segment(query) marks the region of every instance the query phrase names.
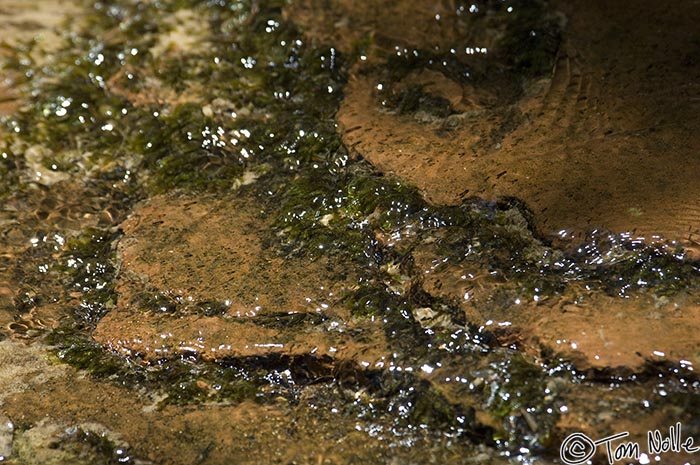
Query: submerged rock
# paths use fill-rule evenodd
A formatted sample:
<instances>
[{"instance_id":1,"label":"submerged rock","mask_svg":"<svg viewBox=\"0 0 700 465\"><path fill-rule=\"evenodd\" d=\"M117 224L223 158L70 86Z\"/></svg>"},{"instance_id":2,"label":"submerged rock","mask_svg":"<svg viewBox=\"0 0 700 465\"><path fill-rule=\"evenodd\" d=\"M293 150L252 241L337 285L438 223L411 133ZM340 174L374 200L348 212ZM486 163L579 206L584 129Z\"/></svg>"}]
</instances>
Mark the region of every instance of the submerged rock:
<instances>
[{"instance_id":1,"label":"submerged rock","mask_svg":"<svg viewBox=\"0 0 700 465\"><path fill-rule=\"evenodd\" d=\"M46 418L31 428L17 433L15 444L17 457L20 463L31 465L85 465L99 463L133 463L137 465L149 465L151 462L130 458L128 451L129 445L118 437L120 436L112 432L102 425L93 423L88 423L77 425L65 425Z\"/></svg>"},{"instance_id":2,"label":"submerged rock","mask_svg":"<svg viewBox=\"0 0 700 465\"><path fill-rule=\"evenodd\" d=\"M418 186L432 203L458 204L466 197L496 198L510 195L523 200L533 212L536 226L544 234L553 235L563 230L578 234L597 229L624 232L649 239L657 235L681 243L692 251L697 247L700 225L696 199L700 197L700 188L695 178L700 162L693 148L700 144L696 127L698 122L697 93L690 84L699 74L687 51L695 47L686 33L698 21L697 12L687 1L670 10L662 5L594 2L562 2L553 6L566 14L567 21L559 46L555 40L560 17L543 14L531 27L532 43L522 42L520 51L507 31L490 28L489 14L473 13L473 22L483 26L475 34L466 28L456 37L449 25L471 13L445 12L424 11L411 16L387 15L376 34L397 47L385 62L376 59L359 62L351 75L338 116L344 143L383 171L393 172ZM407 88L420 89L427 98L442 99L452 105L451 114L426 117L420 105L392 105L398 94L400 104ZM526 53L539 47L541 61L553 65L540 75L522 64L536 61ZM420 31L409 39L390 33L397 28ZM531 6L515 4L512 13L526 15ZM464 68L467 77L454 72L458 64ZM440 34L430 32L441 24Z\"/></svg>"},{"instance_id":3,"label":"submerged rock","mask_svg":"<svg viewBox=\"0 0 700 465\"><path fill-rule=\"evenodd\" d=\"M700 341L688 336L700 332L700 297L695 290L660 297L650 292L621 297L596 290L586 289L586 285L573 285L561 295L546 295L543 289L532 289L531 293L509 286L507 280L490 273L488 269L473 264L448 261L423 247L413 254L418 273L422 275L422 287L430 294L457 304L466 313L468 321L496 335L504 345L514 345L522 348L538 358L543 356L548 359L560 357L573 363L581 371L598 370L619 375L627 375L644 370L647 365L662 362L690 369L700 366Z\"/></svg>"},{"instance_id":4,"label":"submerged rock","mask_svg":"<svg viewBox=\"0 0 700 465\"><path fill-rule=\"evenodd\" d=\"M320 358L349 359L373 365L382 361L388 353L381 332L370 322L356 322L341 301L352 282L352 273L322 260L283 258L264 248L264 226L268 221L263 210L257 210L247 201L238 199L212 200L157 196L138 208L121 226L125 234L120 242L121 272L117 287L118 303L99 323L94 334L95 340L119 352L149 360L187 355L207 360L219 360L232 357L277 356L312 356Z\"/></svg>"},{"instance_id":5,"label":"submerged rock","mask_svg":"<svg viewBox=\"0 0 700 465\"><path fill-rule=\"evenodd\" d=\"M644 430L681 420L697 433L696 350L691 334L697 330L696 267L670 248L645 248L628 236L612 235L607 247L586 238L584 251L575 251L568 238L542 239L562 210L577 220L573 232L599 223L582 221L563 191L581 180L581 196L597 181L622 179L597 163L609 155L601 150L580 175L558 172L586 164L585 150L644 145L613 95L634 112L643 106L610 76L582 77L607 60L602 44L585 42L583 18L598 16L597 10L568 12L570 27L543 2L394 2L301 0L292 2L95 2L92 22L49 67L22 66L38 105L8 127L27 140L0 167L19 182L56 161L59 174L33 189L46 194L22 201L31 189L12 185L0 194L9 199L1 215L0 302L4 357L2 412L17 425L15 455L29 461L43 438L60 439L57 453L90 454L95 446L111 454L117 431L143 457L158 463L366 463L539 462L554 454L567 431L583 431L596 438L622 427L644 437ZM56 356L79 370L46 363L41 342L53 343ZM619 72L626 79L644 74L622 55ZM343 93L347 98L338 115L347 147L336 137L333 116ZM428 204L410 184L389 175L393 171L422 188ZM646 205L628 207L632 218L644 218ZM286 21L281 11L306 27L305 35ZM344 88L347 63L354 62L349 87ZM603 21L595 31L618 34ZM36 145L54 152L23 151ZM587 146L582 133L596 136Z\"/></svg>"},{"instance_id":6,"label":"submerged rock","mask_svg":"<svg viewBox=\"0 0 700 465\"><path fill-rule=\"evenodd\" d=\"M377 10L370 18L362 2L333 1L334 8L320 12L320 3L310 0L298 3L289 14L305 25L310 39L332 41L360 56L351 72L337 116L343 141L355 155L367 159L382 172L392 173L416 185L433 205L459 205L474 197L490 200L520 198L533 216L512 227L528 236L524 242L543 246L550 240L567 253L595 235L616 234L632 242L638 238L672 256L675 243L683 245L686 256L695 256L700 230L697 202L700 188L693 175L700 169L700 159L691 148L698 145L697 110L689 92L673 92L669 89L686 89L698 68L684 58L692 46L686 32L698 19L688 3L672 10L663 6L618 4L612 9L602 2L520 2L507 7L499 4L435 4L431 2L398 2ZM696 290L678 293L684 285L676 285L673 293L631 295L582 283L557 290L509 288L508 279L486 266L444 254L429 244L413 251L424 291L459 305L471 323L497 334L504 345L515 343L538 357L543 353L564 357L578 368L629 374L659 361L692 367L700 363L697 343L688 335L697 333L700 302ZM632 272L620 271L620 286L645 287L648 281ZM671 35L648 32L660 23ZM687 275L696 275L698 270L687 267ZM503 254L531 252L512 249ZM622 262L645 260L627 257ZM663 240L672 242L665 250Z\"/></svg>"}]
</instances>

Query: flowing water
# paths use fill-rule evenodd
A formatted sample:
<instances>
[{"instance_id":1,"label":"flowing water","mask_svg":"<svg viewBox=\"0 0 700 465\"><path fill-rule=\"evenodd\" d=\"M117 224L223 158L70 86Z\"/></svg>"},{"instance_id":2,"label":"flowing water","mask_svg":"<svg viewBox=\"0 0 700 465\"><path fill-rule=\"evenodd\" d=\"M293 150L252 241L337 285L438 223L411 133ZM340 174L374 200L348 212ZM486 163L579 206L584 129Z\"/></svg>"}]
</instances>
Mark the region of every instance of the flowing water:
<instances>
[{"instance_id":1,"label":"flowing water","mask_svg":"<svg viewBox=\"0 0 700 465\"><path fill-rule=\"evenodd\" d=\"M197 0L15 1L0 2L0 19L6 29L2 50L0 157L0 461L21 464L315 464L700 463L688 438L699 438L700 313L697 158L700 93L700 44L694 32L699 10L692 0L668 6L646 1L445 1Z\"/></svg>"}]
</instances>

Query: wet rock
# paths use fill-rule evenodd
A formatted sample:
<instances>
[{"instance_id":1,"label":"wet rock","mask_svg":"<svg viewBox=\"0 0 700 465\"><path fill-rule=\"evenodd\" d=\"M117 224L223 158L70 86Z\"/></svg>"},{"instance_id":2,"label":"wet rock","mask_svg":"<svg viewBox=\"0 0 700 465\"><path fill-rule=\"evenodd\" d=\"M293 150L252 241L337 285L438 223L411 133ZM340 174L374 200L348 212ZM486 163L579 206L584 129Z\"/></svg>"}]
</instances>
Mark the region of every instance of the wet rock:
<instances>
[{"instance_id":1,"label":"wet rock","mask_svg":"<svg viewBox=\"0 0 700 465\"><path fill-rule=\"evenodd\" d=\"M700 343L687 335L700 332L700 301L697 296L678 295L665 305L657 306L653 297L643 296L627 299L597 295L582 299L578 304L561 302L554 306L534 307L530 310L538 316L522 328L524 333L537 334L538 342L556 351L582 368L608 368L618 369L620 374L638 371L645 363L665 362L691 370L700 365Z\"/></svg>"},{"instance_id":2,"label":"wet rock","mask_svg":"<svg viewBox=\"0 0 700 465\"><path fill-rule=\"evenodd\" d=\"M547 460L531 456L546 447L556 454L557 428L582 429L595 437L613 427L631 428L617 416L650 420L633 424L638 431L693 411L693 393L680 375L638 382L646 373L635 373L625 386L612 388L620 374L640 369L628 349L654 354L659 345L624 341L622 331L598 340L579 331L602 323L606 331L641 312L645 318L633 334L641 334L643 323L663 333L673 319L695 332L692 294L612 298L571 285L544 292L517 277L522 256L564 255L532 233L525 209L496 210L474 205L475 215L466 217L486 228L478 235L474 262L447 260L435 249L439 236L413 247L450 220L381 181L357 196L393 196L391 201L353 208L342 202L321 207L306 225L324 227L324 248L351 227L371 240L369 269L361 279L320 252L315 260L285 257L266 248L271 232L266 210L239 197L251 192L246 185L271 179L240 168L220 176L219 198L156 197L141 205L122 226L125 234L118 251L122 261L115 296L110 262L114 235L85 229L79 236L83 253L49 249L34 228L70 218L51 202L66 182L37 187L49 193L35 221L19 201L17 221L3 237L12 242L14 276L0 278L1 301L14 338L38 330L46 312L62 319L62 326L51 334L59 358L89 372L58 380L35 377L36 359L18 357L18 379L2 412L22 427L21 454L31 463L43 437L58 438L65 462L94 453L95 437L119 443L108 431L122 431L143 455L159 463L378 463L506 462L506 455L528 453L514 459L526 462ZM512 136L523 128L545 127L534 123L539 106L570 107L569 95L556 99L563 74L548 78L556 36L549 35L531 52L528 48L547 27L508 32L483 16L460 20L455 2L392 2L376 14L373 2L291 1L302 6L298 19L307 22L309 40L337 39L343 52L356 52L365 66L355 68L353 82L375 88L363 111L376 109L389 125L412 123L403 135L410 142L414 129L425 132L426 185L418 168L404 176L446 198L433 202L456 203L475 193L488 198L488 178L483 191L439 191L440 180L460 181L454 164L432 172L435 146L448 150L455 137L479 155L503 149L514 155ZM130 101L128 114L193 99L187 113L170 113L168 123L143 126L186 136L192 144L153 144L165 153L200 154L199 127L182 127L181 122L249 111L232 101L202 97L202 82L236 84L230 77L198 73L177 45L194 46L182 34L221 26L217 10L234 6L210 1L196 7L216 12L206 22L186 11L161 25L173 28L158 52L194 74L159 83L150 60L122 67L103 88ZM157 155L148 170L168 165L172 177L201 169L200 188L212 182L207 167L233 158L227 152L174 164ZM139 24L149 7L178 9L183 3L125 4L121 25ZM253 2L239 20L274 29L266 14L280 5ZM132 175L142 180L149 174L126 165L107 174L115 190ZM98 209L79 203L77 218L58 229L83 229ZM399 170L390 160L405 148L386 136L384 171ZM661 357L662 362L676 362L694 349L680 341ZM255 78L282 70L281 61L259 59ZM346 180L361 185L350 169L328 183L342 196ZM604 384L579 378L578 367L604 370ZM502 19L509 13L503 2L486 2L485 12ZM59 277L45 274L45 263L71 262ZM488 173L502 189L512 172L505 169ZM230 47L232 36L201 36L214 39L206 45ZM502 216L505 224L493 229L478 214ZM400 219L423 211L426 217L401 229ZM354 164L336 144L339 168ZM290 157L297 181L310 174ZM56 311L37 303L44 295L57 300ZM470 445L470 439L489 444L492 436L502 449ZM105 228L122 221L104 209ZM299 114L306 113L306 94L297 94ZM345 126L346 141L366 130ZM589 317L584 326L559 315ZM567 133L542 129L542 140ZM215 391L241 388L230 397L213 395ZM595 366L602 346L612 354ZM478 248L480 238L504 245ZM293 250L303 256L312 247L303 243ZM643 207L629 208L633 217L644 217ZM348 290L356 291L354 302L339 297ZM682 399L664 404L662 397L675 394ZM56 412L54 423L42 422L48 412ZM118 158L131 156L111 149L104 151ZM145 73L127 86L135 69ZM256 152L250 161L275 157ZM113 32L105 50L113 57ZM38 248L26 250L30 239L38 239ZM127 134L136 120L118 128ZM566 70L567 61L561 58L556 70ZM389 179L367 167L371 177ZM475 232L459 220L455 227ZM320 61L336 58L332 49ZM311 194L323 201L324 189ZM61 289L75 285L67 298ZM91 172L87 184L98 181Z\"/></svg>"},{"instance_id":3,"label":"wet rock","mask_svg":"<svg viewBox=\"0 0 700 465\"><path fill-rule=\"evenodd\" d=\"M14 426L10 419L0 413L0 461L4 461L10 458L12 454L13 448L13 444Z\"/></svg>"},{"instance_id":4,"label":"wet rock","mask_svg":"<svg viewBox=\"0 0 700 465\"><path fill-rule=\"evenodd\" d=\"M700 190L693 174L700 169L700 160L690 147L698 145L697 110L685 94L668 90L688 87L688 71L681 64L692 45L685 33L698 19L689 3L673 10L656 5L607 8L602 2L516 3L507 11L519 17L511 24L497 5L474 5L468 11L455 4L400 2L379 9L375 16L367 17L363 3L335 1L331 9L320 14L320 1L297 2L289 14L304 25L311 40L332 42L361 56L351 72L337 117L344 142L357 155L365 158L381 171L393 173L419 187L429 203L457 205L474 196L484 199L519 198L532 212L531 222L536 232L566 249L574 249L592 231L610 231L653 244L668 240L682 244L689 256L695 256L700 230L697 202ZM509 288L508 279L479 263L444 261L432 246L420 246L412 252L426 292L459 305L470 322L497 335L503 345L523 346L536 357L544 353L574 361L577 368L630 374L658 361L691 367L698 365L698 344L686 335L698 332L699 300L694 290L661 298L652 292L620 296L576 285L550 292ZM672 35L641 32L638 24L659 25ZM419 309L416 320L429 325L431 309ZM518 253L540 255L545 247L540 247ZM529 226L513 223L513 230L528 231ZM344 32L339 35L330 30L329 23ZM527 23L527 35L518 29ZM523 242L537 244L532 237Z\"/></svg>"},{"instance_id":5,"label":"wet rock","mask_svg":"<svg viewBox=\"0 0 700 465\"><path fill-rule=\"evenodd\" d=\"M526 349L534 356L561 357L572 362L580 370L602 370L610 373L629 374L640 371L649 363L665 362L692 369L700 364L700 343L689 335L700 331L700 298L695 291L680 292L660 298L651 291L622 297L595 290L588 290L584 285L572 285L561 295L544 295L543 289L534 289L530 292L510 287L506 279L480 265L466 261L456 263L446 260L431 247L419 246L413 255L423 289L432 295L458 304L471 323L498 336L503 345L513 345Z\"/></svg>"},{"instance_id":6,"label":"wet rock","mask_svg":"<svg viewBox=\"0 0 700 465\"><path fill-rule=\"evenodd\" d=\"M377 331L372 322L356 322L340 300L350 285L352 273L334 266L324 260L284 259L265 249L260 226L268 221L261 210L256 211L249 203L237 199L217 200L193 199L159 196L140 206L122 226L125 234L120 243L121 269L117 290L119 297L117 305L99 323L93 336L99 342L121 353L137 355L146 359L193 354L205 360L219 360L224 358L281 355L286 357L308 355L341 359L352 358L374 364L386 355L381 331Z\"/></svg>"},{"instance_id":7,"label":"wet rock","mask_svg":"<svg viewBox=\"0 0 700 465\"><path fill-rule=\"evenodd\" d=\"M102 425L92 423L70 426L53 422L49 419L44 419L30 429L18 432L15 443L16 455L21 462L28 465L81 465L85 464L123 462L145 465L151 463L140 460L132 460L127 451L128 445L117 436Z\"/></svg>"},{"instance_id":8,"label":"wet rock","mask_svg":"<svg viewBox=\"0 0 700 465\"><path fill-rule=\"evenodd\" d=\"M685 2L673 11L660 5L609 8L602 2L562 2L553 7L564 12L568 20L560 47L544 45L542 57L549 53L554 65L543 76L520 70L517 46L501 31L491 29L487 17L474 20L483 27L475 37L463 29L464 40L448 25L458 24L454 11L443 12L438 22L423 15L382 17L382 32L399 28L422 31L405 40L388 32L388 42L397 48L383 66L375 60L361 61L351 75L338 116L344 143L382 170L395 173L417 185L431 202L457 204L470 195L485 198L512 196L522 199L533 210L537 229L548 235L563 230L579 233L598 228L629 233L648 239L657 234L693 249L697 245L700 224L695 200L700 192L693 175L700 167L700 161L691 147L698 146L696 97L670 89L688 89L688 69L680 65L685 51L693 47L684 31L697 22L696 10ZM424 81L426 69L439 74L424 90L453 102L454 88L462 88L455 114L442 121L389 110L385 104L402 87ZM460 79L450 67L420 61L421 52L432 49L457 52L449 58L463 62L471 71L470 79ZM479 59L462 58L464 42L480 47L485 43L489 53ZM396 63L402 63L414 71L397 75ZM532 34L547 34L550 26L540 23ZM648 33L650 27L670 34ZM528 9L523 5L515 5L515 11Z\"/></svg>"}]
</instances>

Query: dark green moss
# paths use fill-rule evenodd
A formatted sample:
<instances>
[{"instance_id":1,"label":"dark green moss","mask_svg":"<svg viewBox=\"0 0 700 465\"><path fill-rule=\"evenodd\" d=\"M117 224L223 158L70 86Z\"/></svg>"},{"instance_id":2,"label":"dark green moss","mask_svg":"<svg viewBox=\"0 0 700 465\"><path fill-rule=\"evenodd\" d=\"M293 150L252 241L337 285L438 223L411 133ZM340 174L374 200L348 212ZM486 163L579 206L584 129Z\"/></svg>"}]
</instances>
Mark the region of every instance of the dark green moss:
<instances>
[{"instance_id":1,"label":"dark green moss","mask_svg":"<svg viewBox=\"0 0 700 465\"><path fill-rule=\"evenodd\" d=\"M82 302L80 307L75 310L77 318L86 324L95 325L116 302L116 295L114 289L117 270L115 266L116 258L114 248L115 242L121 236L117 232L94 229L87 229L80 235L67 240L65 250L58 268L63 272L65 284L81 295Z\"/></svg>"},{"instance_id":2,"label":"dark green moss","mask_svg":"<svg viewBox=\"0 0 700 465\"><path fill-rule=\"evenodd\" d=\"M683 251L648 245L613 235L600 234L588 238L588 241L573 253L572 259L580 268L580 275L587 275L588 279L600 283L608 292L624 296L642 289L651 289L659 296L672 295L680 291L697 288L697 277L699 273L697 265L684 259Z\"/></svg>"},{"instance_id":3,"label":"dark green moss","mask_svg":"<svg viewBox=\"0 0 700 465\"><path fill-rule=\"evenodd\" d=\"M577 281L612 293L623 294L642 289L653 289L660 296L693 286L698 274L697 268L669 250L631 242L615 236L592 238L578 251L567 253L553 248L540 238L532 225L532 213L517 199L502 199L497 202L486 202L476 199L467 200L459 207L436 207L427 204L416 189L388 177L377 176L361 162L350 162L341 175L327 172L299 175L282 195L284 201L276 225L284 234L289 250L306 253L344 253L371 266L380 265L397 254L410 253L413 246L428 237L436 238L437 249L454 263L472 263L502 276L511 283L507 290L514 298L537 299L541 300L558 295L565 291L568 282ZM383 246L375 239L377 230L387 234L399 232L409 225L413 236L404 238L392 247Z\"/></svg>"},{"instance_id":4,"label":"dark green moss","mask_svg":"<svg viewBox=\"0 0 700 465\"><path fill-rule=\"evenodd\" d=\"M327 381L331 380L332 367L330 359L311 356L291 356L272 354L268 356L238 357L231 357L215 362L198 361L194 358L178 361L164 360L159 363L159 372L157 377L153 377L153 382L169 395L165 403L180 404L188 404L205 401L217 401L238 402L249 400L264 403L274 402L282 397L291 403L298 402L299 386L315 383L320 380Z\"/></svg>"},{"instance_id":5,"label":"dark green moss","mask_svg":"<svg viewBox=\"0 0 700 465\"><path fill-rule=\"evenodd\" d=\"M276 220L276 225L283 233L289 252L298 252L311 253L312 255L329 253L336 254L345 254L351 257L365 256L368 250L372 248L374 243L364 230L352 226L352 219L342 214L340 210L346 202L345 189L339 180L328 173L321 172L315 175L314 173L296 178L282 194L282 208Z\"/></svg>"},{"instance_id":6,"label":"dark green moss","mask_svg":"<svg viewBox=\"0 0 700 465\"><path fill-rule=\"evenodd\" d=\"M425 90L425 86L411 86L400 92L395 92L388 96L384 101L384 105L400 114L412 114L418 112L422 112L438 118L444 118L456 112L455 111L449 101L439 96L431 94Z\"/></svg>"},{"instance_id":7,"label":"dark green moss","mask_svg":"<svg viewBox=\"0 0 700 465\"><path fill-rule=\"evenodd\" d=\"M537 0L523 0L512 5L513 12L504 35L497 45L497 52L500 56L517 74L528 77L544 75L551 72L558 50L561 39L561 29L546 2Z\"/></svg>"},{"instance_id":8,"label":"dark green moss","mask_svg":"<svg viewBox=\"0 0 700 465\"><path fill-rule=\"evenodd\" d=\"M420 308L430 308L442 315L448 316L450 326L464 327L466 323L463 312L457 307L453 307L426 293L418 285L414 285L403 295L399 294L386 286L378 276L376 279L362 279L357 289L347 294L344 298L344 302L351 310L356 317L363 318L381 319L387 340L391 342L392 348L397 350L403 356L411 360L411 364L424 357L430 357L433 348L440 345L438 340L444 335L442 328L433 328L426 332L414 318L413 310Z\"/></svg>"},{"instance_id":9,"label":"dark green moss","mask_svg":"<svg viewBox=\"0 0 700 465\"><path fill-rule=\"evenodd\" d=\"M524 445L534 452L541 452L549 443L559 416L559 409L554 407L555 396L549 396L553 400L548 400L547 377L543 368L533 363L520 353L510 352L501 355L507 357L503 361L492 364L489 374L491 381L487 390L486 408L503 422L505 436L495 438L507 448L518 449Z\"/></svg>"},{"instance_id":10,"label":"dark green moss","mask_svg":"<svg viewBox=\"0 0 700 465\"><path fill-rule=\"evenodd\" d=\"M362 418L372 417L383 420L381 424L390 426L393 435L410 435L419 429L429 435L436 431L448 432L453 436L483 444L492 445L493 430L481 424L475 417L474 409L470 406L451 402L435 388L433 384L409 372L398 370L364 370L360 374L356 372L344 377L345 381L342 386L346 394L352 395L352 402L345 402L342 407L344 415ZM320 398L318 403L323 403L324 399ZM356 395L359 389L362 395Z\"/></svg>"},{"instance_id":11,"label":"dark green moss","mask_svg":"<svg viewBox=\"0 0 700 465\"><path fill-rule=\"evenodd\" d=\"M328 320L328 318L319 313L308 313L304 312L298 313L279 312L275 313L259 315L250 319L254 324L264 327L276 329L286 329L299 328L301 329L320 325Z\"/></svg>"},{"instance_id":12,"label":"dark green moss","mask_svg":"<svg viewBox=\"0 0 700 465\"><path fill-rule=\"evenodd\" d=\"M108 351L85 335L83 328L76 324L62 326L50 332L45 339L48 344L55 347L56 354L61 361L99 377L105 378L119 376L122 381L131 383L140 378L137 371L130 370L123 357Z\"/></svg>"},{"instance_id":13,"label":"dark green moss","mask_svg":"<svg viewBox=\"0 0 700 465\"><path fill-rule=\"evenodd\" d=\"M325 253L340 254L345 257L374 266L383 263L384 253L373 232L377 229L390 233L415 222L419 223L431 221L425 202L416 189L394 179L378 175L363 162L350 164L340 172L313 172L298 176L290 186L281 195L283 200L281 211L274 225L282 231L289 250L314 254Z\"/></svg>"},{"instance_id":14,"label":"dark green moss","mask_svg":"<svg viewBox=\"0 0 700 465\"><path fill-rule=\"evenodd\" d=\"M230 189L234 179L243 172L244 164L236 155L230 145L221 142L219 132L220 125L203 114L201 106L193 104L185 104L177 107L171 114L158 117L144 116L145 121L139 126L136 137L130 142L135 150L144 154L144 165L152 174L151 182L156 192L163 192L176 188L183 188L190 191L199 192Z\"/></svg>"},{"instance_id":15,"label":"dark green moss","mask_svg":"<svg viewBox=\"0 0 700 465\"><path fill-rule=\"evenodd\" d=\"M11 62L18 72L28 77L26 86L37 96L32 107L25 108L7 123L12 140L48 148L57 158L49 157L42 161L45 166L61 171L74 172L76 168L75 160L64 156L74 151L98 165L113 161L120 163L142 158L141 168L152 175L149 184L157 193L177 188L194 192L227 190L246 167L262 162L280 164L292 155L299 162L317 161L340 145L331 119L341 95L342 57L333 49L313 49L304 45L296 28L282 19L282 2L267 1L223 6L217 3L173 2L97 5L95 14L87 18L87 26L69 37L69 44L57 52L50 65L38 69L31 60L29 51L19 51ZM157 33L163 33L168 27L167 16L182 8L189 8L202 16L209 25L211 44L202 51L181 50L154 57L149 54ZM149 104L150 94L161 92L193 93L200 103L179 103L188 98ZM204 106L214 100L228 104L227 112L205 115ZM209 86L193 90L190 86L207 81ZM232 113L248 110L249 115L231 118ZM316 102L312 108L301 104L310 97ZM102 42L98 30L111 36ZM269 22L278 25L271 32Z\"/></svg>"},{"instance_id":16,"label":"dark green moss","mask_svg":"<svg viewBox=\"0 0 700 465\"><path fill-rule=\"evenodd\" d=\"M7 65L26 79L24 83L25 92L35 96L29 105L24 107L5 122L8 130L6 138L20 146L38 145L46 148L54 157L43 160L44 166L60 171L72 172L77 168L75 160L66 158L71 151L84 158L80 161L93 163L111 161L121 153L113 148L119 147L124 138L124 128L130 120L129 111L132 107L126 100L110 92L106 82L122 66L138 66L139 59L130 53L130 47L120 41L113 43L99 42L80 35L66 35L67 45L40 67L32 61L29 50L15 50L13 60Z\"/></svg>"}]
</instances>

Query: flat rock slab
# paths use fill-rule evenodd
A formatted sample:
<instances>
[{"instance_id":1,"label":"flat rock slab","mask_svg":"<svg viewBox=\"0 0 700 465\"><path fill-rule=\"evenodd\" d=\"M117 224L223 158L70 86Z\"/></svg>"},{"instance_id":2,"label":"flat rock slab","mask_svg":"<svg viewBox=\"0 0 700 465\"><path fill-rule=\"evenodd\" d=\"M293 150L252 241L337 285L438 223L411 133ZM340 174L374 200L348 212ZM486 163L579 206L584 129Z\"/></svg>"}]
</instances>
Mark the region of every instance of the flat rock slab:
<instances>
[{"instance_id":1,"label":"flat rock slab","mask_svg":"<svg viewBox=\"0 0 700 465\"><path fill-rule=\"evenodd\" d=\"M650 297L640 297L628 299L597 295L582 304L576 305L572 303L554 307L542 306L531 306L522 313L531 313L530 321L522 323L523 333L532 332L540 343L548 347L561 348L557 351L583 367L603 368L618 367L634 370L646 362L668 362L693 369L700 366L700 341L692 336L700 331L700 299L696 296L678 296L668 303L660 304Z\"/></svg>"},{"instance_id":2,"label":"flat rock slab","mask_svg":"<svg viewBox=\"0 0 700 465\"><path fill-rule=\"evenodd\" d=\"M515 295L505 302L499 291L508 286L507 282L476 266L449 263L433 252L419 247L413 255L417 269L423 275L422 286L430 294L459 304L470 322L496 334L504 345L516 344L538 359L543 354L555 355L573 363L580 370L601 370L614 373L629 374L640 371L647 363L662 362L691 368L700 367L700 341L694 336L700 332L700 295L683 293L672 296L659 298L648 293L624 298L598 291L587 291L584 286L571 286L563 296L536 301L532 298Z\"/></svg>"},{"instance_id":3,"label":"flat rock slab","mask_svg":"<svg viewBox=\"0 0 700 465\"><path fill-rule=\"evenodd\" d=\"M96 340L122 353L139 355L147 359L188 354L211 360L227 357L263 356L273 354L355 357L374 364L386 354L381 328L374 328L371 322L355 322L340 300L350 282L345 272L320 259L315 261L278 257L265 249L261 233L270 222L263 213L241 200L194 200L160 195L140 207L122 225L124 236L119 245L121 268L117 290L119 294L118 304L99 323L93 335ZM350 333L363 336L364 343L356 344Z\"/></svg>"},{"instance_id":4,"label":"flat rock slab","mask_svg":"<svg viewBox=\"0 0 700 465\"><path fill-rule=\"evenodd\" d=\"M442 119L392 111L381 103L389 96L386 83L374 64L357 66L352 74L337 118L346 144L382 170L392 172L418 186L430 201L440 204L457 204L470 195L486 198L513 196L524 200L533 211L538 230L548 235L565 229L575 233L599 229L649 238L656 234L694 248L700 237L700 185L696 178L700 168L698 124L700 120L700 59L692 37L685 33L700 21L698 10L688 1L671 10L662 4L625 2L577 1L556 4L568 19L551 76L524 80L520 96L511 103L503 102L495 88L476 82L459 83L445 72L423 88L428 94L454 102L455 86L462 88L461 99L453 106L457 113ZM445 48L443 37L435 38L427 32L435 24L424 15L411 20L397 14L395 21L410 31L424 23L424 34L411 35L425 40L420 49ZM427 82L412 72L395 85ZM417 46L396 38L398 50ZM454 41L452 47L461 54L462 42Z\"/></svg>"}]
</instances>

